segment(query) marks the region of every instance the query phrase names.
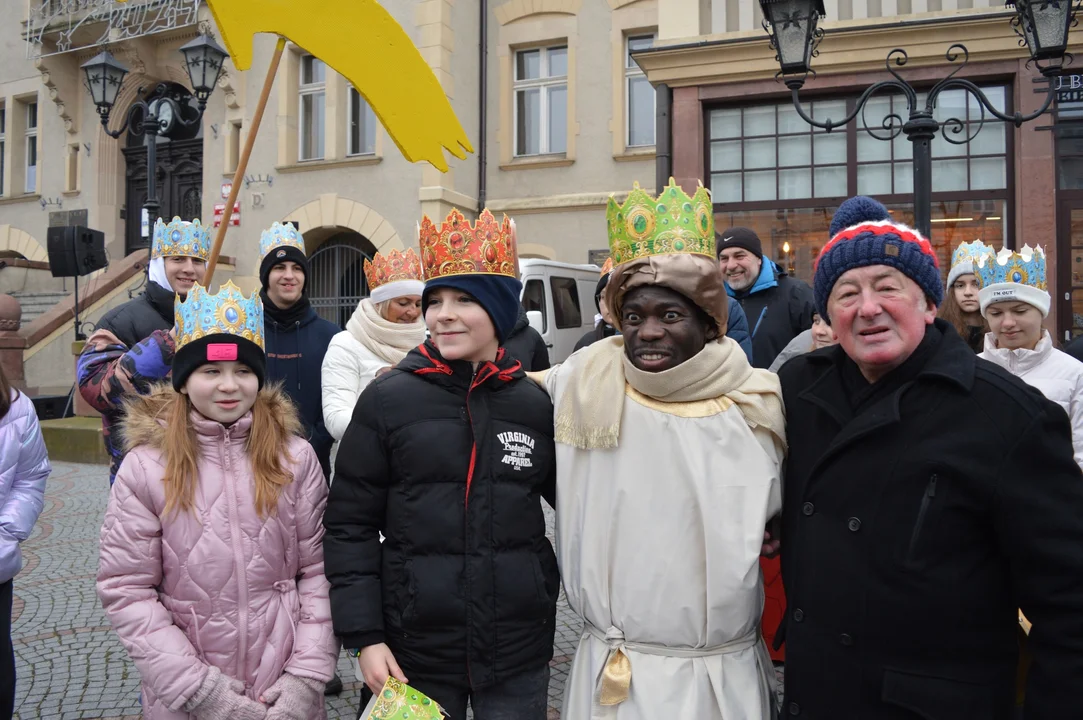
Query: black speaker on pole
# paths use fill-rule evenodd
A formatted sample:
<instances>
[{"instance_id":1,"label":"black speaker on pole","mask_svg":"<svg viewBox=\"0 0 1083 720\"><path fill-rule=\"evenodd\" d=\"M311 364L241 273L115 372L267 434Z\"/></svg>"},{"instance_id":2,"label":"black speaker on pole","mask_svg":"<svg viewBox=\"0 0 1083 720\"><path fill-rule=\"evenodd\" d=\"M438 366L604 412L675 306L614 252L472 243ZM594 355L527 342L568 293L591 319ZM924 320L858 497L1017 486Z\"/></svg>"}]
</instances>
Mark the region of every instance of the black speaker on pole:
<instances>
[{"instance_id":1,"label":"black speaker on pole","mask_svg":"<svg viewBox=\"0 0 1083 720\"><path fill-rule=\"evenodd\" d=\"M80 226L68 226L64 227L50 227L47 231L47 248L51 272L54 277L78 277L106 267L107 263L104 241L104 233Z\"/></svg>"}]
</instances>

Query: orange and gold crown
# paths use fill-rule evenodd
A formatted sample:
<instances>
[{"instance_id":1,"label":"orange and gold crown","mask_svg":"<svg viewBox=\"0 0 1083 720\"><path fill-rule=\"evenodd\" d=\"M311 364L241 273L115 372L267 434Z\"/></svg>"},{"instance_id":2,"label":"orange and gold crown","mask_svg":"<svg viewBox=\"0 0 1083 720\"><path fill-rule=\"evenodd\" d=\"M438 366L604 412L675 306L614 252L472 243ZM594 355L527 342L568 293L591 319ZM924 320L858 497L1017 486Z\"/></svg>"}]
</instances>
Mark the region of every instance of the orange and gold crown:
<instances>
[{"instance_id":1,"label":"orange and gold crown","mask_svg":"<svg viewBox=\"0 0 1083 720\"><path fill-rule=\"evenodd\" d=\"M422 271L419 258L412 247L403 252L393 250L387 254L376 253L370 262L367 258L364 262L364 270L370 291L394 282L410 280L422 281Z\"/></svg>"},{"instance_id":2,"label":"orange and gold crown","mask_svg":"<svg viewBox=\"0 0 1083 720\"><path fill-rule=\"evenodd\" d=\"M419 228L419 243L421 251L421 263L425 280L458 275L474 275L481 274L506 276L518 279L519 275L514 223L505 215L500 223L486 208L473 226L458 209L453 209L439 228L425 215Z\"/></svg>"},{"instance_id":3,"label":"orange and gold crown","mask_svg":"<svg viewBox=\"0 0 1083 720\"><path fill-rule=\"evenodd\" d=\"M600 276L604 276L609 274L614 268L614 263L612 257L608 257L602 267L600 272Z\"/></svg>"}]
</instances>

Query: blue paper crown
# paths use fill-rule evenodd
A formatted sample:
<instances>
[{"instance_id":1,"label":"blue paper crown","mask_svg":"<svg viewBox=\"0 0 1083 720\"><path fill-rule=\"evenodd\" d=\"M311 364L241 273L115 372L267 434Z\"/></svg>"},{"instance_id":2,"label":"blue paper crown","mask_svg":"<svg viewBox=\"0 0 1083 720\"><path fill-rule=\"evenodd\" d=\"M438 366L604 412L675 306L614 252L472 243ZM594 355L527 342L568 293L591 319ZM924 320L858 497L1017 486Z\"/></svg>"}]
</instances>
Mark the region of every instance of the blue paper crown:
<instances>
[{"instance_id":1,"label":"blue paper crown","mask_svg":"<svg viewBox=\"0 0 1083 720\"><path fill-rule=\"evenodd\" d=\"M259 249L261 262L272 250L283 247L293 247L299 250L305 256L305 246L303 238L297 229L291 224L281 224L276 222L261 234Z\"/></svg>"},{"instance_id":2,"label":"blue paper crown","mask_svg":"<svg viewBox=\"0 0 1083 720\"><path fill-rule=\"evenodd\" d=\"M977 272L980 287L984 288L1000 284L1012 283L1030 286L1048 292L1046 272L1046 260L1044 251L1039 247L1032 248L1027 244L1018 253L1005 248L995 255L989 253L980 257Z\"/></svg>"},{"instance_id":3,"label":"blue paper crown","mask_svg":"<svg viewBox=\"0 0 1083 720\"><path fill-rule=\"evenodd\" d=\"M958 246L952 254L951 263L951 267L955 267L963 263L972 263L975 268L978 266L982 257L987 255L991 257L995 256L995 252L993 248L984 244L980 239L970 243L963 243Z\"/></svg>"},{"instance_id":4,"label":"blue paper crown","mask_svg":"<svg viewBox=\"0 0 1083 720\"><path fill-rule=\"evenodd\" d=\"M264 350L264 314L262 301L257 293L246 299L239 289L230 280L215 294L210 294L201 286L197 284L188 292L186 300L178 300L175 305L176 351L191 342L213 334L227 334L243 338L256 344L260 349Z\"/></svg>"},{"instance_id":5,"label":"blue paper crown","mask_svg":"<svg viewBox=\"0 0 1083 720\"><path fill-rule=\"evenodd\" d=\"M188 223L177 216L168 225L159 217L155 223L151 259L169 257L191 257L207 262L211 251L211 239L209 231L202 227L198 219Z\"/></svg>"}]
</instances>

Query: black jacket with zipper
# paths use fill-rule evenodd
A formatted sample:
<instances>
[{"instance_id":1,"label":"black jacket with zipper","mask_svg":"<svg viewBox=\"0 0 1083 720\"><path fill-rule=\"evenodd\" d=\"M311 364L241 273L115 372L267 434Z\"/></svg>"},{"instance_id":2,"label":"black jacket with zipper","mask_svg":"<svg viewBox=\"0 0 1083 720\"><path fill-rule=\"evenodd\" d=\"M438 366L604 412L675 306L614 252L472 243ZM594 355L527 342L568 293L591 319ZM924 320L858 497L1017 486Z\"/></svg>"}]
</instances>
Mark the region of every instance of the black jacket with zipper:
<instances>
[{"instance_id":1,"label":"black jacket with zipper","mask_svg":"<svg viewBox=\"0 0 1083 720\"><path fill-rule=\"evenodd\" d=\"M396 368L369 384L360 397L339 450L325 518L324 556L335 632L347 648L360 648L386 641L406 675L473 689L488 686L545 665L552 658L559 575L554 551L546 535L541 499L554 503L555 469L552 404L544 391L526 379L520 363L502 350L496 363L484 363L474 372L468 362L444 362L431 341L412 351Z\"/></svg>"},{"instance_id":2,"label":"black jacket with zipper","mask_svg":"<svg viewBox=\"0 0 1083 720\"><path fill-rule=\"evenodd\" d=\"M1080 680L1083 676L1083 476L1074 461L1069 420L1060 407L995 365L978 358L948 324L938 319L910 360L870 387L838 345L791 359L779 372L786 407L789 444L783 502L782 565L787 597L785 700L782 716L818 720L1007 720L1014 717L1018 607L1034 622L1029 642L1034 658L1027 695L1028 720L1080 717Z\"/></svg>"},{"instance_id":3,"label":"black jacket with zipper","mask_svg":"<svg viewBox=\"0 0 1083 720\"><path fill-rule=\"evenodd\" d=\"M143 293L131 300L107 312L98 322L95 329L104 329L110 331L130 349L147 338L156 330L168 330L174 327L175 292L148 279Z\"/></svg>"},{"instance_id":4,"label":"black jacket with zipper","mask_svg":"<svg viewBox=\"0 0 1083 720\"><path fill-rule=\"evenodd\" d=\"M769 368L775 359L795 336L811 328L815 305L813 291L807 283L790 276L783 270L773 265L763 269L764 274L749 290L737 293L728 290L731 298L736 300L743 309L751 336L752 364L758 368ZM766 274L773 271L773 277Z\"/></svg>"},{"instance_id":5,"label":"black jacket with zipper","mask_svg":"<svg viewBox=\"0 0 1083 720\"><path fill-rule=\"evenodd\" d=\"M301 319L290 325L277 322L267 314L265 318L266 374L268 382L282 382L282 388L297 407L308 440L316 453L326 477L330 477L330 455L334 440L324 425L322 405L322 365L330 340L341 330L333 323L320 317L311 306Z\"/></svg>"}]
</instances>

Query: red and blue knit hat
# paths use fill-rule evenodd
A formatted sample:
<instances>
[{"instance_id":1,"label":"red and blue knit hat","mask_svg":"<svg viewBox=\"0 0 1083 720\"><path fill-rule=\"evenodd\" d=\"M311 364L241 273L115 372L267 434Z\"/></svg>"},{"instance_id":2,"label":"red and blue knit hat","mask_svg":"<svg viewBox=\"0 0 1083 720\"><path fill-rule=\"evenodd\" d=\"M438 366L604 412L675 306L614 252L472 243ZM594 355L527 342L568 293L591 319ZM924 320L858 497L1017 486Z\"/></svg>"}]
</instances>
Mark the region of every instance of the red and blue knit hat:
<instances>
[{"instance_id":1,"label":"red and blue knit hat","mask_svg":"<svg viewBox=\"0 0 1083 720\"><path fill-rule=\"evenodd\" d=\"M830 229L831 239L823 248L816 262L814 281L815 302L820 316L828 319L827 302L834 285L845 272L856 268L877 265L885 265L897 269L918 284L929 298L939 307L943 297L943 287L935 251L930 242L917 231L892 220L890 214L882 204L870 197L856 196L845 201L834 214Z\"/></svg>"}]
</instances>

